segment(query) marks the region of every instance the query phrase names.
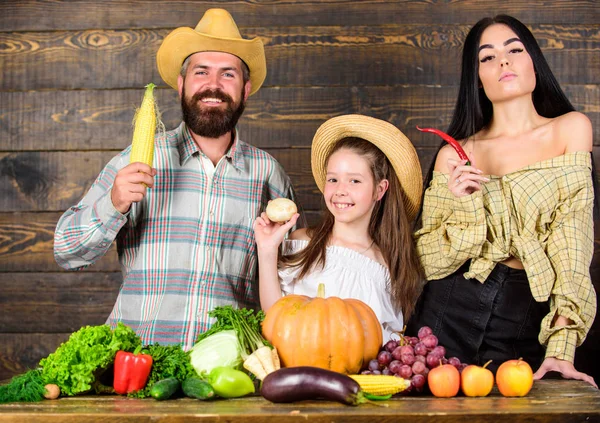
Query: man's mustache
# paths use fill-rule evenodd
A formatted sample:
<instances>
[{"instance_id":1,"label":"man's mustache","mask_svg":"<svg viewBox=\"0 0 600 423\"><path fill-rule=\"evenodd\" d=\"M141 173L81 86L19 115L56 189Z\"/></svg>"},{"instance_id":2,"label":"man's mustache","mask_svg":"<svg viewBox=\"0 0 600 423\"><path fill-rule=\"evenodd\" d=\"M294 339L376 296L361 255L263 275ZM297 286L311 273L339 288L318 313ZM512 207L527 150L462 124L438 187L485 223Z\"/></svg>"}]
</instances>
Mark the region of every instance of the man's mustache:
<instances>
[{"instance_id":1,"label":"man's mustache","mask_svg":"<svg viewBox=\"0 0 600 423\"><path fill-rule=\"evenodd\" d=\"M194 104L198 102L204 98L215 98L231 105L233 101L232 97L218 89L207 89L192 95L192 103Z\"/></svg>"}]
</instances>

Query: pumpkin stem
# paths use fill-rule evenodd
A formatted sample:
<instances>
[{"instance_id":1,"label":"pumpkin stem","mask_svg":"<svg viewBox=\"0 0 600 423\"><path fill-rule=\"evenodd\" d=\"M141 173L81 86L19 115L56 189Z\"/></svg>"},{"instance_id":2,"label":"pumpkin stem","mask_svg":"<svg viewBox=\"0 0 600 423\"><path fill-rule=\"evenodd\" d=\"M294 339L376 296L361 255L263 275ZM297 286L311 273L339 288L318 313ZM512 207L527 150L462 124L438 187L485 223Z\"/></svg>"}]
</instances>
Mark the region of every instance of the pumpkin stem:
<instances>
[{"instance_id":1,"label":"pumpkin stem","mask_svg":"<svg viewBox=\"0 0 600 423\"><path fill-rule=\"evenodd\" d=\"M319 283L318 287L317 296L317 297L321 298L325 298L325 288L324 283Z\"/></svg>"}]
</instances>

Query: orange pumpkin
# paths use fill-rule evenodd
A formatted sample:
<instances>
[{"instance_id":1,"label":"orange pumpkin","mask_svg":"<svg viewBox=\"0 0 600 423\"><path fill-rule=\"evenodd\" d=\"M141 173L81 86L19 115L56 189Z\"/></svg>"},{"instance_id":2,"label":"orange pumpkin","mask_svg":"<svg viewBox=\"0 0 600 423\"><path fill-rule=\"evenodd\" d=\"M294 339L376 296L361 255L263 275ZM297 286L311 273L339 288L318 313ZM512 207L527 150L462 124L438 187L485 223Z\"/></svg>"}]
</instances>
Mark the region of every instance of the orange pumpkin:
<instances>
[{"instance_id":1,"label":"orange pumpkin","mask_svg":"<svg viewBox=\"0 0 600 423\"><path fill-rule=\"evenodd\" d=\"M324 298L324 287L321 283L317 297L313 298L301 295L290 295L280 298L268 311L262 326L263 336L277 348L282 366L286 367L303 366L313 366L348 374L356 374L372 359L376 358L382 343L382 331L381 326L373 310L365 303L356 299L342 299L338 297Z\"/></svg>"}]
</instances>

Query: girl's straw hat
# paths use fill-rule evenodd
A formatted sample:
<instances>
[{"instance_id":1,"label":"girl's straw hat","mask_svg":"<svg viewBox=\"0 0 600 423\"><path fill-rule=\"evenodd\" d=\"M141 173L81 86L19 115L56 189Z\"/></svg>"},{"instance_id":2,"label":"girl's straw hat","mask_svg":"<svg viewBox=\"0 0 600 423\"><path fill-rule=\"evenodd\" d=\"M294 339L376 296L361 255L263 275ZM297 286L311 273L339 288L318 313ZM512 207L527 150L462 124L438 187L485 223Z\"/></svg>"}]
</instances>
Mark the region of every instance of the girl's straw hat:
<instances>
[{"instance_id":1,"label":"girl's straw hat","mask_svg":"<svg viewBox=\"0 0 600 423\"><path fill-rule=\"evenodd\" d=\"M166 36L157 53L157 66L160 74L164 81L173 88L177 89L177 80L183 63L189 55L199 52L213 51L229 53L238 57L247 65L250 71L251 90L250 95L258 91L266 76L266 62L263 41L257 37L251 40L243 39L232 16L225 9L208 9L194 29L187 27L177 28Z\"/></svg>"},{"instance_id":2,"label":"girl's straw hat","mask_svg":"<svg viewBox=\"0 0 600 423\"><path fill-rule=\"evenodd\" d=\"M313 139L311 157L312 172L318 188L323 192L326 176L325 161L335 143L344 138L351 137L361 138L374 144L387 156L397 175L401 186L404 192L403 200L409 221L413 221L420 207L423 186L423 182L420 163L415 148L409 139L395 126L382 120L362 115L341 115L328 120L319 127Z\"/></svg>"}]
</instances>

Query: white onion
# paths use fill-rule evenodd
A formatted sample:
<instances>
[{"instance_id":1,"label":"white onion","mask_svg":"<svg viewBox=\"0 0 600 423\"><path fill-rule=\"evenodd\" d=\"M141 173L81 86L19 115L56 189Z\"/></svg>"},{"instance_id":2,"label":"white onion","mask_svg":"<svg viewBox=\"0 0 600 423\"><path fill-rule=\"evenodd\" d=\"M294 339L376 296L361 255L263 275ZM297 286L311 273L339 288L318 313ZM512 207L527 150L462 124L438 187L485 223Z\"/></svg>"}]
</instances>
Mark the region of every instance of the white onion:
<instances>
[{"instance_id":1,"label":"white onion","mask_svg":"<svg viewBox=\"0 0 600 423\"><path fill-rule=\"evenodd\" d=\"M286 198L278 198L269 202L266 208L266 213L268 218L273 222L285 222L290 220L297 211L296 204L292 201Z\"/></svg>"}]
</instances>

